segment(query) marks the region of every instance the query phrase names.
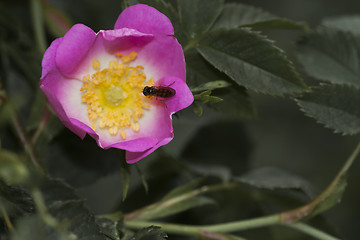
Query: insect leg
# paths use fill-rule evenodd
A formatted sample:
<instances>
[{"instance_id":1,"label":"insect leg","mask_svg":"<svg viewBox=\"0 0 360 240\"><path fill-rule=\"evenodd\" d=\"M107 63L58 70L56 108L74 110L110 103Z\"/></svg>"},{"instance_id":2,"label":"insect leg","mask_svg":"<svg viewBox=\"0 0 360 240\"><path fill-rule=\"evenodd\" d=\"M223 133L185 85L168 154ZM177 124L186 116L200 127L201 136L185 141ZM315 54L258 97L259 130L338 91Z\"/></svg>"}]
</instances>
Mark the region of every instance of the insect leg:
<instances>
[{"instance_id":1,"label":"insect leg","mask_svg":"<svg viewBox=\"0 0 360 240\"><path fill-rule=\"evenodd\" d=\"M166 87L169 87L175 83L177 81L175 81L173 82Z\"/></svg>"}]
</instances>

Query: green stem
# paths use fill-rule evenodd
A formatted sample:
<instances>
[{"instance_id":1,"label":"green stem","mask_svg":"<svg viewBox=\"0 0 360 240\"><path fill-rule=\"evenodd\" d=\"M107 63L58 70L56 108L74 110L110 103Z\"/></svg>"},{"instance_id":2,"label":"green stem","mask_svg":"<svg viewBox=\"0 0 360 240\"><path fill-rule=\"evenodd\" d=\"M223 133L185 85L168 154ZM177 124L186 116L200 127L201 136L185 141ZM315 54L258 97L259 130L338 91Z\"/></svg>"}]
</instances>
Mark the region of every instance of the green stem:
<instances>
[{"instance_id":1,"label":"green stem","mask_svg":"<svg viewBox=\"0 0 360 240\"><path fill-rule=\"evenodd\" d=\"M273 225L279 223L279 216L280 215L276 214L275 215L271 215L247 220L237 221L228 223L206 226L202 227L203 230L211 232L232 232L236 231L245 230Z\"/></svg>"},{"instance_id":2,"label":"green stem","mask_svg":"<svg viewBox=\"0 0 360 240\"><path fill-rule=\"evenodd\" d=\"M126 214L125 217L126 220L135 219L139 218L140 219L147 219L149 214L151 215L155 213L152 210L157 209L161 210L163 206L168 206L182 201L189 198L206 193L217 191L222 189L226 189L231 188L237 186L237 183L233 182L234 183L218 184L217 184L209 186L204 186L198 189L193 190L182 195L173 197L164 201L157 202L155 203L134 211ZM114 216L116 217L118 216L117 213L115 215L111 214L109 215L105 215L103 216L114 220Z\"/></svg>"},{"instance_id":3,"label":"green stem","mask_svg":"<svg viewBox=\"0 0 360 240\"><path fill-rule=\"evenodd\" d=\"M28 137L22 124L19 118L15 112L15 110L12 114L11 118L11 122L19 139L23 146L25 151L28 155L33 164L37 167L43 171L45 171L44 168L39 160L36 155L32 145L28 138Z\"/></svg>"},{"instance_id":4,"label":"green stem","mask_svg":"<svg viewBox=\"0 0 360 240\"><path fill-rule=\"evenodd\" d=\"M279 215L269 215L271 216L262 217L248 220L238 221L227 223L211 225L197 226L192 226L180 224L175 224L155 222L141 221L125 221L125 226L132 229L141 229L153 225L161 227L165 232L175 234L194 236L199 236L199 231L214 232L218 232L225 233L262 227L273 225L279 223Z\"/></svg>"},{"instance_id":5,"label":"green stem","mask_svg":"<svg viewBox=\"0 0 360 240\"><path fill-rule=\"evenodd\" d=\"M140 176L144 189L146 194L148 194L149 190L149 188L145 177L138 164L134 164L138 174Z\"/></svg>"},{"instance_id":6,"label":"green stem","mask_svg":"<svg viewBox=\"0 0 360 240\"><path fill-rule=\"evenodd\" d=\"M59 226L59 222L52 216L49 214L46 206L41 192L40 189L36 188L34 188L31 193L35 204L39 213L39 214L44 221L46 223L50 226L55 228Z\"/></svg>"},{"instance_id":7,"label":"green stem","mask_svg":"<svg viewBox=\"0 0 360 240\"><path fill-rule=\"evenodd\" d=\"M42 117L39 124L37 129L32 138L31 141L31 142L34 146L36 142L42 132L45 128L51 115L51 113L48 107L46 105L45 107L42 116Z\"/></svg>"},{"instance_id":8,"label":"green stem","mask_svg":"<svg viewBox=\"0 0 360 240\"><path fill-rule=\"evenodd\" d=\"M218 232L225 233L262 227L273 225L279 223L279 215L272 215L248 220L238 221L227 223L211 225L197 226L192 226L180 224L162 223L158 222L138 221L125 221L125 226L132 229L139 229L153 225L161 227L165 232L170 233L176 234L197 236L200 231L214 232Z\"/></svg>"},{"instance_id":9,"label":"green stem","mask_svg":"<svg viewBox=\"0 0 360 240\"><path fill-rule=\"evenodd\" d=\"M6 224L6 225L10 231L14 231L14 227L9 216L8 215L6 210L2 202L0 200L0 210L2 214L2 216Z\"/></svg>"},{"instance_id":10,"label":"green stem","mask_svg":"<svg viewBox=\"0 0 360 240\"><path fill-rule=\"evenodd\" d=\"M233 222L221 224L198 226L194 226L179 224L163 223L159 222L143 221L125 221L125 227L132 229L141 229L150 226L157 226L161 227L164 232L172 234L192 236L196 237L200 236L200 232L221 233L226 233L252 229L270 226L279 224L280 218L278 214L272 215L253 219ZM339 240L339 239L303 223L296 223L292 224L281 224L284 226L292 228L314 237L318 239L325 240Z\"/></svg>"},{"instance_id":11,"label":"green stem","mask_svg":"<svg viewBox=\"0 0 360 240\"><path fill-rule=\"evenodd\" d=\"M306 224L302 223L297 223L293 224L289 224L283 225L292 228L307 234L321 240L339 240L341 239L332 236L319 230L312 227Z\"/></svg>"},{"instance_id":12,"label":"green stem","mask_svg":"<svg viewBox=\"0 0 360 240\"><path fill-rule=\"evenodd\" d=\"M339 173L337 177L338 179L340 175L341 176L344 175L345 172L347 172L349 168L350 168L354 161L356 159L360 152L360 142L359 142L356 147L352 154L351 154L349 158Z\"/></svg>"},{"instance_id":13,"label":"green stem","mask_svg":"<svg viewBox=\"0 0 360 240\"><path fill-rule=\"evenodd\" d=\"M31 0L30 2L32 19L32 23L34 28L36 44L41 54L45 52L47 44L46 44L43 20L43 15L42 6L39 0Z\"/></svg>"}]
</instances>

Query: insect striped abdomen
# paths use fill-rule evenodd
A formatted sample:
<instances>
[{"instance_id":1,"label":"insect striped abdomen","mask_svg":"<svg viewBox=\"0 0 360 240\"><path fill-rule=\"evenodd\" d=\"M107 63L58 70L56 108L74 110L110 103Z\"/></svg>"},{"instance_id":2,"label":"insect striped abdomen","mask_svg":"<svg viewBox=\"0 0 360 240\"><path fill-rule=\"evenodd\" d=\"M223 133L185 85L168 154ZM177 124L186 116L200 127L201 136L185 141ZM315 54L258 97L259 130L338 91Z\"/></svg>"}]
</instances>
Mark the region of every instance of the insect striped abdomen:
<instances>
[{"instance_id":1,"label":"insect striped abdomen","mask_svg":"<svg viewBox=\"0 0 360 240\"><path fill-rule=\"evenodd\" d=\"M169 98L173 97L176 93L175 89L172 88L168 86L154 86L148 87L150 86L145 86L143 90L143 94L146 96L154 96L158 98Z\"/></svg>"}]
</instances>

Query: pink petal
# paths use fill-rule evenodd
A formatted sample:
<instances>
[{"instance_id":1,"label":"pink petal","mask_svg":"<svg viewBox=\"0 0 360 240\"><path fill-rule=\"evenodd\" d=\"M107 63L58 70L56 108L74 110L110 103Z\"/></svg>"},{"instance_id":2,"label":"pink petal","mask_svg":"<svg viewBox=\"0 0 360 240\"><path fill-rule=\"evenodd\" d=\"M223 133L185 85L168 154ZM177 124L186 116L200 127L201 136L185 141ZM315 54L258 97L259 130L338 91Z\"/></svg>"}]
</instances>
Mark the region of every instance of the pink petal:
<instances>
[{"instance_id":1,"label":"pink petal","mask_svg":"<svg viewBox=\"0 0 360 240\"><path fill-rule=\"evenodd\" d=\"M170 76L171 77L166 77L161 81L161 85L167 86L172 85L169 87L173 88L176 92L175 96L166 100L165 103L168 110L172 113L174 113L189 106L193 103L194 99L194 97L188 86L186 84L182 79Z\"/></svg>"},{"instance_id":2,"label":"pink petal","mask_svg":"<svg viewBox=\"0 0 360 240\"><path fill-rule=\"evenodd\" d=\"M145 151L141 152L135 152L127 151L126 154L126 159L127 163L132 164L137 162L143 158L147 156L153 152L158 148L169 143L173 138L173 135L172 137L166 138L157 143L155 146Z\"/></svg>"},{"instance_id":3,"label":"pink petal","mask_svg":"<svg viewBox=\"0 0 360 240\"><path fill-rule=\"evenodd\" d=\"M175 38L171 36L156 36L153 41L148 44L142 48L138 55L136 64L139 64L145 66L145 74L148 76L158 80L163 78L167 76L172 76L177 77L185 81L186 77L186 65L183 51L181 46ZM151 69L147 68L151 65Z\"/></svg>"},{"instance_id":4,"label":"pink petal","mask_svg":"<svg viewBox=\"0 0 360 240\"><path fill-rule=\"evenodd\" d=\"M77 126L72 123L64 109L62 104L59 100L57 94L56 94L59 88L61 88L63 77L59 72L53 71L46 75L46 78L43 79L41 83L40 87L46 96L48 100L54 111L66 127L83 139L86 135L86 131L82 128Z\"/></svg>"},{"instance_id":5,"label":"pink petal","mask_svg":"<svg viewBox=\"0 0 360 240\"><path fill-rule=\"evenodd\" d=\"M158 139L150 137L146 137L144 138L139 138L132 140L123 142L119 142L112 145L108 146L108 148L112 147L122 149L129 151L144 151L148 149L153 147L158 141Z\"/></svg>"},{"instance_id":6,"label":"pink petal","mask_svg":"<svg viewBox=\"0 0 360 240\"><path fill-rule=\"evenodd\" d=\"M150 34L141 33L134 29L122 28L123 29L109 30L101 30L98 35L94 45L90 53L89 53L92 57L106 53L110 55L113 59L116 53L120 52L124 54L128 54L129 52L134 51L138 52L146 45L153 40L154 36Z\"/></svg>"},{"instance_id":7,"label":"pink petal","mask_svg":"<svg viewBox=\"0 0 360 240\"><path fill-rule=\"evenodd\" d=\"M84 75L89 74L93 74L94 70L92 67L92 63L95 59L100 61L100 66L107 66L110 60L115 60L115 53L120 52L124 54L127 54L133 51L139 52L144 46L151 42L154 37L153 35L141 33L136 30L132 29L122 28L123 29L109 30L106 31L102 30L97 34L92 46L87 53L79 63L76 69L72 72L66 75L69 77L81 80ZM79 43L73 43L76 44L81 44ZM77 46L80 48L82 46Z\"/></svg>"},{"instance_id":8,"label":"pink petal","mask_svg":"<svg viewBox=\"0 0 360 240\"><path fill-rule=\"evenodd\" d=\"M115 30L100 31L97 35L89 28L80 24L73 26L63 38L55 40L46 52L43 59L43 69L41 81L41 87L55 111L64 125L82 138L88 133L95 139L100 147L105 148L113 147L127 150L127 163L133 163L153 152L159 147L168 143L173 139L172 114L190 105L193 101L193 95L185 83L186 75L186 69L183 51L181 46L173 36L174 30L170 21L167 17L153 8L146 5L139 4L123 10L115 25ZM135 66L140 65L145 67L144 73L150 78L155 78L156 84L169 85L176 90L175 96L164 101L155 101L150 111L139 120L141 128L139 132L134 132L129 128L125 141L119 134L112 137L107 129L99 129L95 131L90 128L91 123L87 115L86 105L82 103L80 89L82 84L81 79L84 75L93 73L92 62L95 59L100 61L101 66L107 65L117 51L126 54L135 50L138 54L136 60L131 63Z\"/></svg>"},{"instance_id":9,"label":"pink petal","mask_svg":"<svg viewBox=\"0 0 360 240\"><path fill-rule=\"evenodd\" d=\"M43 78L50 72L55 70L56 71L57 71L55 61L56 52L58 48L58 47L62 41L62 38L58 38L52 42L50 46L46 51L43 57L42 64L42 76L40 80L40 84L41 83Z\"/></svg>"},{"instance_id":10,"label":"pink petal","mask_svg":"<svg viewBox=\"0 0 360 240\"><path fill-rule=\"evenodd\" d=\"M115 24L114 29L126 28L130 28L135 29L141 32L146 33L155 34L172 35L174 34L174 30L172 25L169 19L163 14L158 11L154 8L143 4L139 4L128 7L124 10L120 15Z\"/></svg>"},{"instance_id":11,"label":"pink petal","mask_svg":"<svg viewBox=\"0 0 360 240\"><path fill-rule=\"evenodd\" d=\"M68 76L76 69L83 59L87 54L89 50L92 46L96 38L95 32L86 26L81 24L75 24L65 35L62 41L59 45L56 54L56 64L58 68L61 73Z\"/></svg>"}]
</instances>

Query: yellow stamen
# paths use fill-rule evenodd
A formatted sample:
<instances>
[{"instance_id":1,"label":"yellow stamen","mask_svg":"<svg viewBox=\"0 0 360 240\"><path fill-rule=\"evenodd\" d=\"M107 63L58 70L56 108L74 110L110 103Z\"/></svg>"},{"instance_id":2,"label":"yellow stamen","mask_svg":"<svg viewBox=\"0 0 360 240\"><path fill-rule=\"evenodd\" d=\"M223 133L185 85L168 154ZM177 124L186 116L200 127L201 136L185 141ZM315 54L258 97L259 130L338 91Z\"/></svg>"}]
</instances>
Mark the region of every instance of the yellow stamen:
<instances>
[{"instance_id":1,"label":"yellow stamen","mask_svg":"<svg viewBox=\"0 0 360 240\"><path fill-rule=\"evenodd\" d=\"M137 57L137 53L133 51L132 53L131 51L129 55L122 56L121 59L124 65L125 64L130 63L132 61Z\"/></svg>"},{"instance_id":2,"label":"yellow stamen","mask_svg":"<svg viewBox=\"0 0 360 240\"><path fill-rule=\"evenodd\" d=\"M145 67L141 66L132 67L128 65L137 58L137 52L130 52L127 56L120 53L115 53L115 60L110 61L107 68L100 70L100 60L93 60L92 67L96 71L93 75L88 74L83 76L83 85L80 90L82 92L81 101L87 105L88 117L92 123L91 127L94 131L98 128L102 129L107 128L111 135L115 135L119 134L124 140L126 137L127 129L132 129L135 133L140 130L139 120L145 113L144 109L149 109L151 105L148 104L149 99L143 96L142 92L145 85L154 85L155 80L151 77L148 81L143 71Z\"/></svg>"},{"instance_id":3,"label":"yellow stamen","mask_svg":"<svg viewBox=\"0 0 360 240\"><path fill-rule=\"evenodd\" d=\"M93 64L92 64L94 69L97 70L101 69L100 68L100 64L99 60L93 60Z\"/></svg>"},{"instance_id":4,"label":"yellow stamen","mask_svg":"<svg viewBox=\"0 0 360 240\"><path fill-rule=\"evenodd\" d=\"M135 132L139 131L140 127L139 123L137 122L135 123L131 123L132 128Z\"/></svg>"}]
</instances>

